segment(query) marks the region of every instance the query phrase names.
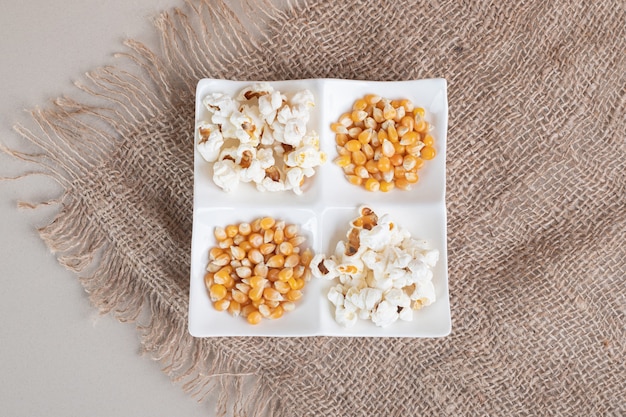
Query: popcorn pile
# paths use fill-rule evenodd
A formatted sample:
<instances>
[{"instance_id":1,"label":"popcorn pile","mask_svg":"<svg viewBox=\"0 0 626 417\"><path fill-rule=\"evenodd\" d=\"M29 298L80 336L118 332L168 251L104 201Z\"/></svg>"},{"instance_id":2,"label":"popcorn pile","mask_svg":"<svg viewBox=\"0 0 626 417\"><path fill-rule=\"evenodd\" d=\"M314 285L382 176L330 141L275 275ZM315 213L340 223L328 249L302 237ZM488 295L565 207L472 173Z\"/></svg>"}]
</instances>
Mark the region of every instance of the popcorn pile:
<instances>
[{"instance_id":1,"label":"popcorn pile","mask_svg":"<svg viewBox=\"0 0 626 417\"><path fill-rule=\"evenodd\" d=\"M323 254L316 255L311 261L310 266L312 275L329 280L338 279L340 283L329 289L328 298L335 307L335 319L341 326L352 327L358 319L371 320L376 326L385 327L399 320L412 321L414 311L435 302L435 291L432 282L432 269L439 259L439 252L423 240L412 239L409 232L392 222L387 213L379 218L369 207L360 207L360 216L350 223L351 227L347 234L347 241L338 241L334 255L327 257Z\"/></svg>"},{"instance_id":2,"label":"popcorn pile","mask_svg":"<svg viewBox=\"0 0 626 417\"><path fill-rule=\"evenodd\" d=\"M302 187L306 178L313 176L315 172L314 168L326 162L326 154L320 151L318 135L313 131L307 131L307 124L310 118L310 111L316 105L313 95L308 89L297 92L289 98L266 83L259 83L242 89L236 98L220 93L212 93L203 98L202 102L210 114L210 120L200 122L197 127L200 139L197 145L198 151L205 160L213 163L213 179L215 184L227 192L233 192L241 182L253 182L259 191L278 191L291 190L298 195L303 193Z\"/></svg>"}]
</instances>

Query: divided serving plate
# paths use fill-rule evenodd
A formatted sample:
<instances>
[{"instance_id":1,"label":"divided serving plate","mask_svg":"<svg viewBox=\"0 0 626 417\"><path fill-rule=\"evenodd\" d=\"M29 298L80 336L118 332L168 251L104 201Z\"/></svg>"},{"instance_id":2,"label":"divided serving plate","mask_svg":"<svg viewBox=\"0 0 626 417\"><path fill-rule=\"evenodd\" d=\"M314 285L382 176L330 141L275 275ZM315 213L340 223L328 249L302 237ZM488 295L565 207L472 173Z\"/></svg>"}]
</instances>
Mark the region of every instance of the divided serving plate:
<instances>
[{"instance_id":1,"label":"divided serving plate","mask_svg":"<svg viewBox=\"0 0 626 417\"><path fill-rule=\"evenodd\" d=\"M445 186L446 139L448 119L447 84L445 79L431 79L397 82L380 82L333 79L308 79L300 80L269 82L274 88L287 95L307 88L315 96L315 105L307 128L320 134L320 148L328 155L328 161L316 169L316 174L308 180L303 194L298 196L291 192L259 192L251 184L243 184L233 193L225 193L212 182L212 164L202 159L195 145L198 141L197 128L194 139L194 189L190 279L189 332L196 337L247 336L283 336L442 337L448 335L451 329L447 265ZM263 319L259 325L249 325L245 319L215 310L209 298L204 282L209 249L217 244L213 233L214 227L251 221L258 217L269 216L299 225L309 247L316 253L332 254L338 240L344 240L350 221L358 216L358 208L368 204L379 216L388 213L394 221L411 232L412 238L428 240L439 252L439 260L432 272L437 301L415 312L412 322L397 321L387 327L377 327L370 321L359 320L355 326L346 328L336 323L333 316L335 308L325 296L334 282L312 278L303 289L304 296L296 304L296 309L275 320ZM337 121L340 115L351 109L354 102L366 94L376 94L389 99L410 99L415 105L425 108L427 121L435 128L430 132L435 139L436 157L426 163L418 172L420 179L409 191L395 189L388 192L370 192L347 182L341 168L332 162L337 156L334 134L329 125ZM242 88L252 85L254 81L238 81L203 79L197 85L195 114L196 124L209 115L201 100L212 92L226 93L234 97Z\"/></svg>"}]
</instances>

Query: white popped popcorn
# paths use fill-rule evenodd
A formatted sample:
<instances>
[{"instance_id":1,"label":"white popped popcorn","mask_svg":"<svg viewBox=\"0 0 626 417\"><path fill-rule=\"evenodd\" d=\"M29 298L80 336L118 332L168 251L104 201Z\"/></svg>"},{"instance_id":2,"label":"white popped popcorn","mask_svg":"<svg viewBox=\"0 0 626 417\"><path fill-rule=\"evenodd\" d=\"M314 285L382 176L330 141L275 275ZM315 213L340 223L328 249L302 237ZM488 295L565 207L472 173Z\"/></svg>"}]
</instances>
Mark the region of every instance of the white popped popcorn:
<instances>
[{"instance_id":1,"label":"white popped popcorn","mask_svg":"<svg viewBox=\"0 0 626 417\"><path fill-rule=\"evenodd\" d=\"M413 312L436 301L432 269L437 263L439 256L438 250L431 248L427 241L411 239L410 233L393 222L388 215L378 216L368 206L359 209L359 216L351 222L346 241L339 241L333 254L327 258L324 254L317 254L311 261L310 266L312 273L315 277L339 281L329 291L327 297L335 307L335 320L343 326L352 327L359 318L363 320L371 320L376 326L387 327L398 320L413 321Z\"/></svg>"},{"instance_id":2,"label":"white popped popcorn","mask_svg":"<svg viewBox=\"0 0 626 417\"><path fill-rule=\"evenodd\" d=\"M200 123L197 127L200 139L198 143L198 150L204 159L210 162L215 162L218 158L221 148L224 144L224 140L218 126L210 123Z\"/></svg>"},{"instance_id":3,"label":"white popped popcorn","mask_svg":"<svg viewBox=\"0 0 626 417\"><path fill-rule=\"evenodd\" d=\"M314 175L315 168L326 162L326 154L320 150L318 135L313 131L307 130L311 110L315 105L314 95L308 90L298 91L290 97L276 90L268 83L256 83L242 89L234 98L222 93L210 93L201 100L209 114L208 120L201 121L197 127L199 139L197 145L199 154L208 162L214 163L213 180L217 186L228 192L234 191L240 182L253 183L259 191L281 191L290 190L298 195L302 194L306 179Z\"/></svg>"}]
</instances>

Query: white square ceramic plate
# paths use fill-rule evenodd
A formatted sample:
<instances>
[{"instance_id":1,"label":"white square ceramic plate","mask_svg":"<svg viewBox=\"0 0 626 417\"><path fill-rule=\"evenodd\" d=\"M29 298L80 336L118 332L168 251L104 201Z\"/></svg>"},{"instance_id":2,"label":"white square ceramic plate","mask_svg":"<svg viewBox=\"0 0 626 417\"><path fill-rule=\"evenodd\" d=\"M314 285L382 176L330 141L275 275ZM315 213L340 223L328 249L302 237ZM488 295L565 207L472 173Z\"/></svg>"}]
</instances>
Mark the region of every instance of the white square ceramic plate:
<instances>
[{"instance_id":1,"label":"white square ceramic plate","mask_svg":"<svg viewBox=\"0 0 626 417\"><path fill-rule=\"evenodd\" d=\"M291 192L273 193L258 192L252 185L242 184L232 195L224 192L212 182L212 167L194 150L194 186L193 231L191 254L189 316L189 331L195 337L224 336L307 336L428 337L445 337L451 330L447 267L445 181L446 138L448 118L447 85L443 78L400 82L379 82L332 79L301 80L270 82L272 86L286 95L307 88L315 95L316 103L308 128L319 133L321 148L328 154L328 162L319 168L299 197ZM304 295L295 309L277 320L264 320L254 327L242 319L214 309L207 294L204 281L209 249L216 245L213 228L234 223L249 222L258 217L268 216L299 224L314 252L332 253L338 241L345 237L349 221L358 216L357 207L368 204L379 215L389 213L396 222L409 230L414 238L427 239L441 254L434 272L433 282L436 292L437 302L416 312L412 322L399 321L385 328L378 327L368 321L359 321L353 328L345 328L334 322L332 306L325 296L332 282L313 279L304 288ZM371 92L390 99L407 98L426 110L426 119L432 124L437 156L419 170L420 180L410 191L395 190L385 193L372 193L346 182L341 169L331 162L337 155L334 136L329 125L351 108L355 100ZM208 114L201 101L208 93L221 92L235 96L240 90L254 82L204 79L198 83L196 94L196 123L207 118Z\"/></svg>"}]
</instances>

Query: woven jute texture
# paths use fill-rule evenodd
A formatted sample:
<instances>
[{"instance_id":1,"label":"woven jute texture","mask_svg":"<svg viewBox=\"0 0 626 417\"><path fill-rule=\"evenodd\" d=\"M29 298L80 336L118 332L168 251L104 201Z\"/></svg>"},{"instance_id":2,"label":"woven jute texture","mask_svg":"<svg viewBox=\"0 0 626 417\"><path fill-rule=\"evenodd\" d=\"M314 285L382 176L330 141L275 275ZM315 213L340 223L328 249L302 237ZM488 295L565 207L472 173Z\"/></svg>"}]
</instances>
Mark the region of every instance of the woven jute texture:
<instances>
[{"instance_id":1,"label":"woven jute texture","mask_svg":"<svg viewBox=\"0 0 626 417\"><path fill-rule=\"evenodd\" d=\"M119 64L88 73L76 91L33 113L33 125L17 125L17 130L35 152L4 149L54 178L66 191L56 200L58 215L39 232L62 263L77 273L98 310L138 324L143 348L178 385L222 415L332 416L483 415L626 416L626 13L623 1L524 1L520 2L444 1L325 1L280 5L258 2L242 5L236 13L220 2L190 1L156 18L161 47L149 49L136 40L120 45ZM450 118L448 137L447 188L449 271L453 334L440 339L330 338L191 338L186 331L192 215L194 92L197 81L204 77L250 80L329 78L400 80L440 77L448 79Z\"/></svg>"}]
</instances>

